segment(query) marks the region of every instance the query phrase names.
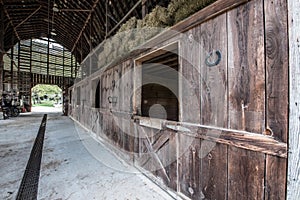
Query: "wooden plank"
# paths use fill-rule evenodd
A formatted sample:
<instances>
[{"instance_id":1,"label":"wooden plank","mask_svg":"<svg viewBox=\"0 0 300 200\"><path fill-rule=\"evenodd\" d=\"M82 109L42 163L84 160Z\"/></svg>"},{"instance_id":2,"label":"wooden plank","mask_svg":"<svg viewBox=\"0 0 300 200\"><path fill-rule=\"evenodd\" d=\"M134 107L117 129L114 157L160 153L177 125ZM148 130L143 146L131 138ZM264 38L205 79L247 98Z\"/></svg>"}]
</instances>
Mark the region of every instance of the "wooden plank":
<instances>
[{"instance_id":1,"label":"wooden plank","mask_svg":"<svg viewBox=\"0 0 300 200\"><path fill-rule=\"evenodd\" d=\"M120 80L120 91L119 93L121 102L120 103L120 111L131 112L132 112L132 104L133 86L133 61L131 60L127 60L129 61L124 62L122 66L122 76Z\"/></svg>"},{"instance_id":2,"label":"wooden plank","mask_svg":"<svg viewBox=\"0 0 300 200\"><path fill-rule=\"evenodd\" d=\"M227 145L219 144L206 140L202 140L201 142L200 159L201 157L200 180L201 190L205 199L226 199L227 195L227 165L228 167L227 158ZM212 149L210 148L215 147Z\"/></svg>"},{"instance_id":3,"label":"wooden plank","mask_svg":"<svg viewBox=\"0 0 300 200\"><path fill-rule=\"evenodd\" d=\"M201 95L201 124L210 125L227 128L228 121L227 110L227 44L227 36L226 17L226 13L217 17L212 20L208 21L201 25L201 47L200 51L201 61L201 75L200 79ZM221 61L215 66L210 67L206 65L205 61L209 53L218 50L221 52ZM215 54L213 54L213 61L217 60Z\"/></svg>"},{"instance_id":4,"label":"wooden plank","mask_svg":"<svg viewBox=\"0 0 300 200\"><path fill-rule=\"evenodd\" d=\"M228 123L227 114L227 38L226 13L213 19L201 24L201 43L200 56L201 64L200 62L201 72L200 82L201 100L201 124L222 127L226 128ZM216 142L205 139L201 141L201 147L199 155L201 159L200 176L200 189L204 198L207 199L226 199L227 195L227 157L224 158L224 155L227 155L227 145L220 144L216 144ZM207 66L205 61L209 53L218 50L221 52L221 62L215 66ZM205 132L210 136L210 131ZM213 54L214 59L216 59L215 55Z\"/></svg>"},{"instance_id":5,"label":"wooden plank","mask_svg":"<svg viewBox=\"0 0 300 200\"><path fill-rule=\"evenodd\" d=\"M185 33L181 43L180 53L179 60L179 65L181 69L179 69L181 73L180 80L179 99L180 97L179 104L179 119L180 121L196 123L200 123L200 93L199 89L200 67L199 69L200 61L200 56L199 52L200 48L200 38L199 40L200 27L197 27Z\"/></svg>"},{"instance_id":6,"label":"wooden plank","mask_svg":"<svg viewBox=\"0 0 300 200\"><path fill-rule=\"evenodd\" d=\"M270 1L265 1L265 16L266 54L267 93L267 125L272 131L275 137L284 142L287 142L288 107L288 58L287 23L287 6L285 0L277 0L272 2Z\"/></svg>"},{"instance_id":7,"label":"wooden plank","mask_svg":"<svg viewBox=\"0 0 300 200\"><path fill-rule=\"evenodd\" d=\"M101 108L107 108L107 96L108 88L106 84L107 74L105 71L101 76L101 80L100 78L101 84L100 83L101 87Z\"/></svg>"},{"instance_id":8,"label":"wooden plank","mask_svg":"<svg viewBox=\"0 0 300 200\"><path fill-rule=\"evenodd\" d=\"M280 142L271 137L260 134L255 134L243 131L236 131L229 129L219 129L215 127L211 127L207 126L191 124L187 123L177 123L179 124L178 128L187 130L181 134L183 134L215 142L230 145L249 150L260 152L285 158L287 157L287 143Z\"/></svg>"},{"instance_id":9,"label":"wooden plank","mask_svg":"<svg viewBox=\"0 0 300 200\"><path fill-rule=\"evenodd\" d=\"M265 121L265 78L264 41L263 22L263 4L262 0L254 0L233 10L228 13L228 69L229 91L229 128L230 128L252 132L262 133L264 131Z\"/></svg>"},{"instance_id":10,"label":"wooden plank","mask_svg":"<svg viewBox=\"0 0 300 200\"><path fill-rule=\"evenodd\" d=\"M158 177L163 180L166 185L174 190L177 190L177 162L176 139L175 135L173 131L168 130L162 132L162 136L160 137L156 137L158 134L154 136L156 138L154 144L155 144L165 135L169 135L168 140L160 146L161 147L156 146L156 149L153 149L157 155L157 159L153 159L153 160L156 164L157 167L155 172Z\"/></svg>"},{"instance_id":11,"label":"wooden plank","mask_svg":"<svg viewBox=\"0 0 300 200\"><path fill-rule=\"evenodd\" d=\"M136 133L139 137L139 156L135 158L135 164L147 171L152 173L155 177L169 187L175 190L177 189L177 165L176 134L173 133L175 132L170 130L162 131L151 128L135 125Z\"/></svg>"},{"instance_id":12,"label":"wooden plank","mask_svg":"<svg viewBox=\"0 0 300 200\"><path fill-rule=\"evenodd\" d=\"M121 119L122 123L122 129L124 137L124 150L128 152L132 159L132 153L134 150L134 133L132 129L132 124L131 120L125 119Z\"/></svg>"},{"instance_id":13,"label":"wooden plank","mask_svg":"<svg viewBox=\"0 0 300 200\"><path fill-rule=\"evenodd\" d=\"M287 29L287 4L285 0L272 1L264 1L265 17L266 59L266 103L267 108L266 117L266 126L269 130L264 133L270 134L274 137L283 142L287 142L288 116L288 66L288 52ZM286 181L286 159L268 155L266 155L265 195L265 199L285 199Z\"/></svg>"},{"instance_id":14,"label":"wooden plank","mask_svg":"<svg viewBox=\"0 0 300 200\"><path fill-rule=\"evenodd\" d=\"M200 186L200 159L199 155L200 147L200 138L195 138L191 136L187 136L179 133L177 137L178 137L178 192L179 192L191 198L197 199L203 196Z\"/></svg>"},{"instance_id":15,"label":"wooden plank","mask_svg":"<svg viewBox=\"0 0 300 200\"><path fill-rule=\"evenodd\" d=\"M281 158L274 156L267 156L266 161L266 178L265 195L265 199L272 199L277 200L286 199L286 182L287 176L286 178L287 172L286 174L287 164L287 159L285 158Z\"/></svg>"},{"instance_id":16,"label":"wooden plank","mask_svg":"<svg viewBox=\"0 0 300 200\"><path fill-rule=\"evenodd\" d=\"M300 199L300 192L299 188L300 182L300 143L300 101L299 103L300 95L300 67L299 69L300 63L300 16L299 12L300 8L300 2L293 0L288 0L288 14L289 36L289 81L290 79L289 88L289 144L288 167L287 195L287 199L291 200L294 199Z\"/></svg>"},{"instance_id":17,"label":"wooden plank","mask_svg":"<svg viewBox=\"0 0 300 200\"><path fill-rule=\"evenodd\" d=\"M252 199L250 200L259 199L263 199L264 195L264 154L262 153L250 151L230 146L229 145L228 152L228 199Z\"/></svg>"},{"instance_id":18,"label":"wooden plank","mask_svg":"<svg viewBox=\"0 0 300 200\"><path fill-rule=\"evenodd\" d=\"M116 102L111 104L113 105L112 106L113 110L120 110L120 101L123 101L120 98L119 92L120 84L121 84L120 79L122 75L122 65L118 65L113 68L113 74L111 82L112 97L116 99Z\"/></svg>"},{"instance_id":19,"label":"wooden plank","mask_svg":"<svg viewBox=\"0 0 300 200\"><path fill-rule=\"evenodd\" d=\"M134 75L133 96L133 111L134 115L141 115L142 111L141 110L141 100L142 88L142 63L139 61L135 61L134 71Z\"/></svg>"}]
</instances>

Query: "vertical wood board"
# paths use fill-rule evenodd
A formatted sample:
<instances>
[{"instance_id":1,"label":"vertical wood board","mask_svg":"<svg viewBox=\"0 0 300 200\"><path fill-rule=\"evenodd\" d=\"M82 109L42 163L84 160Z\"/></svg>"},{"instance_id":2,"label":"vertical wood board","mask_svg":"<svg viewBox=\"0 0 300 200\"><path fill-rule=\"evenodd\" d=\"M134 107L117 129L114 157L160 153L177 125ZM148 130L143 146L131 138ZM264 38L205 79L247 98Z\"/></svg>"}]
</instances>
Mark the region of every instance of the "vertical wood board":
<instances>
[{"instance_id":1,"label":"vertical wood board","mask_svg":"<svg viewBox=\"0 0 300 200\"><path fill-rule=\"evenodd\" d=\"M200 46L200 37L199 39L200 25L188 31L183 35L182 40L180 44L179 55L179 65L181 74L180 79L180 87L179 95L180 93L179 106L179 115L180 113L179 119L180 121L196 123L200 123L200 101L199 80L200 70L199 66L200 62L200 52L199 54Z\"/></svg>"},{"instance_id":2,"label":"vertical wood board","mask_svg":"<svg viewBox=\"0 0 300 200\"><path fill-rule=\"evenodd\" d=\"M266 176L265 195L265 199L276 200L286 199L286 179L287 159L274 156L267 156L266 161Z\"/></svg>"},{"instance_id":3,"label":"vertical wood board","mask_svg":"<svg viewBox=\"0 0 300 200\"><path fill-rule=\"evenodd\" d=\"M287 26L287 6L285 0L278 0L274 1L264 1L265 9L265 22L266 52L266 76L267 74L266 82L267 90L266 94L267 98L267 120L266 118L267 125L272 131L274 137L284 142L287 142L287 135L288 113L288 49Z\"/></svg>"},{"instance_id":4,"label":"vertical wood board","mask_svg":"<svg viewBox=\"0 0 300 200\"><path fill-rule=\"evenodd\" d=\"M178 191L189 197L193 199L198 199L202 196L202 192L200 186L200 160L199 156L200 146L200 140L180 133L178 133L178 153L177 151L178 157Z\"/></svg>"},{"instance_id":5,"label":"vertical wood board","mask_svg":"<svg viewBox=\"0 0 300 200\"><path fill-rule=\"evenodd\" d=\"M200 183L201 189L203 194L206 199L226 199L228 191L227 190L227 178L228 180L227 171L228 162L227 159L227 145L219 144L215 144L214 142L210 142L202 139L201 143L200 158L201 158L200 179ZM210 146L214 146L213 150Z\"/></svg>"},{"instance_id":6,"label":"vertical wood board","mask_svg":"<svg viewBox=\"0 0 300 200\"><path fill-rule=\"evenodd\" d=\"M264 1L265 24L266 52L266 121L266 128L269 130L264 133L270 135L271 135L277 139L287 143L288 119L288 53L287 18L287 4L285 0L277 0L275 1ZM266 155L265 199L286 199L286 168L287 160L282 158Z\"/></svg>"},{"instance_id":7,"label":"vertical wood board","mask_svg":"<svg viewBox=\"0 0 300 200\"><path fill-rule=\"evenodd\" d=\"M262 133L265 125L265 74L264 43L263 22L263 0L253 0L233 10L228 12L228 69L229 91L229 128L244 130L251 132Z\"/></svg>"},{"instance_id":8,"label":"vertical wood board","mask_svg":"<svg viewBox=\"0 0 300 200\"><path fill-rule=\"evenodd\" d=\"M201 54L201 61L200 66L201 74L200 78L201 96L201 124L210 125L227 128L227 100L227 55L227 36L226 17L226 13L217 17L212 20L208 21L201 25L201 46L200 50ZM210 62L214 62L219 58L214 54L217 49L221 54L220 63L214 66L209 66L204 62L208 56L212 51L213 53L210 59L207 60Z\"/></svg>"},{"instance_id":9,"label":"vertical wood board","mask_svg":"<svg viewBox=\"0 0 300 200\"><path fill-rule=\"evenodd\" d=\"M289 100L290 98L289 107L289 141L288 148L289 146L288 165L287 198L289 200L300 199L300 188L299 190L300 182L300 67L300 24L300 2L296 0L288 0L288 4L289 44Z\"/></svg>"},{"instance_id":10,"label":"vertical wood board","mask_svg":"<svg viewBox=\"0 0 300 200\"><path fill-rule=\"evenodd\" d=\"M264 157L265 157L263 153L255 152L237 148L235 147L229 146L228 151L228 199L248 199L254 200L263 199L264 195Z\"/></svg>"}]
</instances>

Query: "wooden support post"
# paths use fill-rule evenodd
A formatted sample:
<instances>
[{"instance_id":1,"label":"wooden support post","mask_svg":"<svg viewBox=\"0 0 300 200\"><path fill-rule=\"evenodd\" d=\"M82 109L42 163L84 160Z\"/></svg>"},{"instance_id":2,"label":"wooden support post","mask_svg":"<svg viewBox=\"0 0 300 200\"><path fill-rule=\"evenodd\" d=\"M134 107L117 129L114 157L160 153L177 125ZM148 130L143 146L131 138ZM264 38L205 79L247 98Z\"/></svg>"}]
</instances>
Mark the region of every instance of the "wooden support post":
<instances>
[{"instance_id":1,"label":"wooden support post","mask_svg":"<svg viewBox=\"0 0 300 200\"><path fill-rule=\"evenodd\" d=\"M22 96L23 94L21 92L21 86L20 82L21 78L20 71L20 59L21 45L19 40L18 43L18 73L17 78L18 76L17 83L18 89L21 94Z\"/></svg>"},{"instance_id":2,"label":"wooden support post","mask_svg":"<svg viewBox=\"0 0 300 200\"><path fill-rule=\"evenodd\" d=\"M4 8L3 4L0 4L0 99L2 99L3 86L3 82L4 76L3 78L4 64L3 58L4 54Z\"/></svg>"},{"instance_id":3,"label":"wooden support post","mask_svg":"<svg viewBox=\"0 0 300 200\"><path fill-rule=\"evenodd\" d=\"M49 76L49 61L50 47L50 40L48 36L47 45L47 76Z\"/></svg>"},{"instance_id":4,"label":"wooden support post","mask_svg":"<svg viewBox=\"0 0 300 200\"><path fill-rule=\"evenodd\" d=\"M105 33L106 31L105 38L106 39L108 35L108 0L106 0L105 3L105 31L106 29Z\"/></svg>"},{"instance_id":5,"label":"wooden support post","mask_svg":"<svg viewBox=\"0 0 300 200\"><path fill-rule=\"evenodd\" d=\"M63 48L63 81L65 78L65 48Z\"/></svg>"},{"instance_id":6,"label":"wooden support post","mask_svg":"<svg viewBox=\"0 0 300 200\"><path fill-rule=\"evenodd\" d=\"M289 81L290 79L289 88L289 100L290 98L289 107L289 130L288 157L287 198L289 200L300 199L300 189L299 191L300 183L300 123L300 59L300 12L299 14L300 6L300 2L297 0L288 0L288 13L289 35Z\"/></svg>"},{"instance_id":7,"label":"wooden support post","mask_svg":"<svg viewBox=\"0 0 300 200\"><path fill-rule=\"evenodd\" d=\"M75 77L74 78L78 77L77 76L78 70L77 62L75 58Z\"/></svg>"},{"instance_id":8,"label":"wooden support post","mask_svg":"<svg viewBox=\"0 0 300 200\"><path fill-rule=\"evenodd\" d=\"M71 53L71 78L73 78L73 55Z\"/></svg>"},{"instance_id":9,"label":"wooden support post","mask_svg":"<svg viewBox=\"0 0 300 200\"><path fill-rule=\"evenodd\" d=\"M66 85L63 85L62 89L63 91L63 113L66 117L68 114L68 109L69 105L67 104L69 104L68 99L69 99L68 94L68 89Z\"/></svg>"},{"instance_id":10,"label":"wooden support post","mask_svg":"<svg viewBox=\"0 0 300 200\"><path fill-rule=\"evenodd\" d=\"M135 11L135 10L142 2L142 0L139 0L127 13L118 23L119 24L116 24L114 28L113 28L108 32L108 36L112 34L115 30L117 28L125 21L123 20L126 20L129 15L134 11Z\"/></svg>"},{"instance_id":11,"label":"wooden support post","mask_svg":"<svg viewBox=\"0 0 300 200\"><path fill-rule=\"evenodd\" d=\"M33 86L33 82L32 67L32 44L33 46L32 37L30 40L30 93L29 98L30 110L31 112L32 104L32 94L31 90Z\"/></svg>"},{"instance_id":12,"label":"wooden support post","mask_svg":"<svg viewBox=\"0 0 300 200\"><path fill-rule=\"evenodd\" d=\"M13 61L14 55L14 49L13 40L14 40L12 35L12 40L11 55L10 69L11 75L11 79L10 82L12 90L13 88L13 84L14 74L13 70L14 60Z\"/></svg>"},{"instance_id":13,"label":"wooden support post","mask_svg":"<svg viewBox=\"0 0 300 200\"><path fill-rule=\"evenodd\" d=\"M148 13L148 11L147 0L142 0L142 18L144 18Z\"/></svg>"}]
</instances>

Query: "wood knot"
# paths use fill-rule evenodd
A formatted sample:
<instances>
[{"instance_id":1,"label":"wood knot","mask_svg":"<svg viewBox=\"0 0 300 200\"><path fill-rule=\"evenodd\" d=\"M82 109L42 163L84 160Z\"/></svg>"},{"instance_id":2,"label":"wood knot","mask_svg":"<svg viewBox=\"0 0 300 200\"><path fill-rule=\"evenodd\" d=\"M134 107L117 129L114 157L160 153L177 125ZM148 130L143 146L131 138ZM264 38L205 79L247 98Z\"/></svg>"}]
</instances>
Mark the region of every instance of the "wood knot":
<instances>
[{"instance_id":1,"label":"wood knot","mask_svg":"<svg viewBox=\"0 0 300 200\"><path fill-rule=\"evenodd\" d=\"M194 40L194 38L193 34L189 34L188 39L191 44Z\"/></svg>"},{"instance_id":2,"label":"wood knot","mask_svg":"<svg viewBox=\"0 0 300 200\"><path fill-rule=\"evenodd\" d=\"M271 128L267 127L264 132L263 134L265 135L272 136L273 136L273 132Z\"/></svg>"}]
</instances>

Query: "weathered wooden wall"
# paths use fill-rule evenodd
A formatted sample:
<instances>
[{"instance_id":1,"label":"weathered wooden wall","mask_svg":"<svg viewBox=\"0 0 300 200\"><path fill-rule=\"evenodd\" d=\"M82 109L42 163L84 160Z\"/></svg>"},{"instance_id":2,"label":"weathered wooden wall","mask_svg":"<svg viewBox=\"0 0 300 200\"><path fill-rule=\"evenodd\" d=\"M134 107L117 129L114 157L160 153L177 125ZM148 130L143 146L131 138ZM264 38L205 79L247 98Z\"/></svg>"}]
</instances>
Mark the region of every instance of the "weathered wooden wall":
<instances>
[{"instance_id":1,"label":"weathered wooden wall","mask_svg":"<svg viewBox=\"0 0 300 200\"><path fill-rule=\"evenodd\" d=\"M240 1L219 1L172 28L176 30L183 30L183 34L162 35L149 42L155 48L178 42L179 68L179 111L178 122L153 119L141 116L141 59L158 53L154 50L147 50L140 55L134 56L119 64L93 74L72 87L72 102L70 106L70 115L99 136L113 144L125 154L128 161L153 174L152 178L160 180L166 186L184 196L193 199L286 199L288 118L288 82L289 78L288 49L287 2L283 0L266 1L260 0ZM216 66L208 67L205 62L208 53L218 49L221 53L221 60ZM100 79L100 108L94 108L93 101L98 81ZM80 102L77 102L77 94L80 90Z\"/></svg>"},{"instance_id":2,"label":"weathered wooden wall","mask_svg":"<svg viewBox=\"0 0 300 200\"><path fill-rule=\"evenodd\" d=\"M287 187L287 200L300 199L300 116L300 107L299 103L300 97L300 40L300 2L298 1L288 0L288 7L289 15L288 13L289 35L289 62L290 66L289 73L290 80L289 105L290 109L289 112L289 134L288 138L289 144L288 168Z\"/></svg>"}]
</instances>

